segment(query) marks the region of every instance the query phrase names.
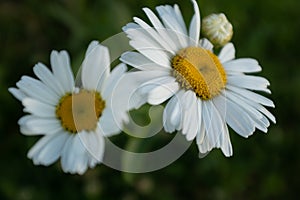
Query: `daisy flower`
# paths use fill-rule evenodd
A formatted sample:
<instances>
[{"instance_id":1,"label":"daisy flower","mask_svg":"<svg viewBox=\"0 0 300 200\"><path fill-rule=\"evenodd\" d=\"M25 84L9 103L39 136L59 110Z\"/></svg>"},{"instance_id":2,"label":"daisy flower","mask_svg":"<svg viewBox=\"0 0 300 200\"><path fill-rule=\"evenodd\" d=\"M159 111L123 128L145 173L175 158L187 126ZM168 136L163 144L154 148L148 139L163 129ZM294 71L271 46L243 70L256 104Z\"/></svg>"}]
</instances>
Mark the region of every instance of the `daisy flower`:
<instances>
[{"instance_id":1,"label":"daisy flower","mask_svg":"<svg viewBox=\"0 0 300 200\"><path fill-rule=\"evenodd\" d=\"M235 59L235 49L233 43L228 43L221 49L219 54L214 53L213 45L205 38L199 40L200 32L200 13L196 1L192 0L194 14L187 30L180 10L177 5L172 6L168 5L155 7L158 13L158 17L148 8L143 9L152 25L148 24L139 18L134 17L134 23L127 24L123 29L130 39L130 45L137 51L125 52L121 57L121 61L134 67L139 71L129 73L128 80L124 79L124 85L136 84L137 91L131 105L136 108L146 102L153 105L157 105L166 102L163 115L165 131L169 132L180 131L190 141L195 139L201 154L205 154L215 148L220 148L225 156L233 155L228 128L229 125L235 132L244 137L252 135L256 128L266 133L271 121L275 123L275 118L264 106L274 107L273 102L256 91L270 93L268 80L262 77L246 74L261 71L261 67L255 59L247 58Z\"/></svg>"},{"instance_id":2,"label":"daisy flower","mask_svg":"<svg viewBox=\"0 0 300 200\"><path fill-rule=\"evenodd\" d=\"M96 41L92 41L88 48L82 65L79 85L75 84L74 76L71 70L69 55L66 51L52 51L50 58L52 71L49 70L44 64L40 63L36 64L33 69L35 74L39 79L23 76L17 84L17 88L9 88L9 90L17 99L21 101L24 107L24 111L29 114L19 119L20 131L26 135L43 135L43 137L32 147L28 153L28 157L33 160L35 165L43 165L47 166L53 163L60 158L62 168L64 172L83 174L89 168L93 168L96 164L101 163L104 153L104 137L113 135L120 132L119 125L122 121L114 121L117 119L121 120L121 118L113 117L112 110L112 105L110 104L112 91L117 81L127 70L125 64L120 64L110 73L110 58L108 48L101 45Z\"/></svg>"}]
</instances>

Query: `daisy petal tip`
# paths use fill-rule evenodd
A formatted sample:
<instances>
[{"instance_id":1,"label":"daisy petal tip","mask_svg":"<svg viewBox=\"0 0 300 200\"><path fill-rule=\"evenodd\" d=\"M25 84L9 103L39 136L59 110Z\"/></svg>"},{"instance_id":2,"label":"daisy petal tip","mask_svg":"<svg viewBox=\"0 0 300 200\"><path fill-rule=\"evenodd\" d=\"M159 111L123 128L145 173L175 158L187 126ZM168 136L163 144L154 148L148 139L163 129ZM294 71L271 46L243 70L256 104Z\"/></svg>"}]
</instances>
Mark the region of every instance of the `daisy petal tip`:
<instances>
[{"instance_id":1,"label":"daisy petal tip","mask_svg":"<svg viewBox=\"0 0 300 200\"><path fill-rule=\"evenodd\" d=\"M34 152L32 150L29 150L28 154L27 152L27 158L32 160L34 164L35 165L39 165L39 162L38 161L35 157Z\"/></svg>"},{"instance_id":2,"label":"daisy petal tip","mask_svg":"<svg viewBox=\"0 0 300 200\"><path fill-rule=\"evenodd\" d=\"M198 5L196 0L191 0L191 1L194 5L195 6L198 8Z\"/></svg>"},{"instance_id":3,"label":"daisy petal tip","mask_svg":"<svg viewBox=\"0 0 300 200\"><path fill-rule=\"evenodd\" d=\"M198 153L198 157L201 159L207 156L210 152L211 151L208 151L204 152L200 152Z\"/></svg>"},{"instance_id":4,"label":"daisy petal tip","mask_svg":"<svg viewBox=\"0 0 300 200\"><path fill-rule=\"evenodd\" d=\"M91 46L95 46L99 45L99 41L95 40L94 40L90 42L89 47Z\"/></svg>"},{"instance_id":5,"label":"daisy petal tip","mask_svg":"<svg viewBox=\"0 0 300 200\"><path fill-rule=\"evenodd\" d=\"M97 49L97 53L105 53L103 52L108 53L109 53L109 51L108 47L102 45L98 43L99 44L96 44L93 50L95 50L96 51Z\"/></svg>"},{"instance_id":6,"label":"daisy petal tip","mask_svg":"<svg viewBox=\"0 0 300 200\"><path fill-rule=\"evenodd\" d=\"M65 57L69 58L69 55L67 51L65 50L61 50L59 53L60 55Z\"/></svg>"},{"instance_id":7,"label":"daisy petal tip","mask_svg":"<svg viewBox=\"0 0 300 200\"><path fill-rule=\"evenodd\" d=\"M190 134L184 134L186 135L186 139L187 141L191 141L195 139L194 135Z\"/></svg>"},{"instance_id":8,"label":"daisy petal tip","mask_svg":"<svg viewBox=\"0 0 300 200\"><path fill-rule=\"evenodd\" d=\"M114 68L119 68L122 73L125 73L128 69L127 65L124 63L122 63L118 65Z\"/></svg>"},{"instance_id":9,"label":"daisy petal tip","mask_svg":"<svg viewBox=\"0 0 300 200\"><path fill-rule=\"evenodd\" d=\"M40 162L38 160L34 159L33 160L33 164L36 165L40 165Z\"/></svg>"},{"instance_id":10,"label":"daisy petal tip","mask_svg":"<svg viewBox=\"0 0 300 200\"><path fill-rule=\"evenodd\" d=\"M37 68L38 68L41 63L39 62L35 64L33 68L34 72L36 69Z\"/></svg>"},{"instance_id":11,"label":"daisy petal tip","mask_svg":"<svg viewBox=\"0 0 300 200\"><path fill-rule=\"evenodd\" d=\"M147 7L143 7L142 10L146 13L150 11L151 13L152 11Z\"/></svg>"},{"instance_id":12,"label":"daisy petal tip","mask_svg":"<svg viewBox=\"0 0 300 200\"><path fill-rule=\"evenodd\" d=\"M125 32L128 30L128 26L126 25L122 27L122 31Z\"/></svg>"},{"instance_id":13,"label":"daisy petal tip","mask_svg":"<svg viewBox=\"0 0 300 200\"><path fill-rule=\"evenodd\" d=\"M17 88L11 87L9 88L8 89L8 90L11 94L15 96L15 93L19 90Z\"/></svg>"},{"instance_id":14,"label":"daisy petal tip","mask_svg":"<svg viewBox=\"0 0 300 200\"><path fill-rule=\"evenodd\" d=\"M24 98L22 101L22 103L24 107L24 109L25 109L27 105L31 102L31 99L29 98Z\"/></svg>"},{"instance_id":15,"label":"daisy petal tip","mask_svg":"<svg viewBox=\"0 0 300 200\"><path fill-rule=\"evenodd\" d=\"M260 130L264 133L268 133L268 129L267 128L263 130Z\"/></svg>"},{"instance_id":16,"label":"daisy petal tip","mask_svg":"<svg viewBox=\"0 0 300 200\"><path fill-rule=\"evenodd\" d=\"M93 49L99 45L99 42L96 40L94 40L90 42L88 47L86 51L86 55L87 55L93 50L95 50Z\"/></svg>"},{"instance_id":17,"label":"daisy petal tip","mask_svg":"<svg viewBox=\"0 0 300 200\"><path fill-rule=\"evenodd\" d=\"M233 156L233 153L231 152L223 152L224 155L226 155L224 156L228 158Z\"/></svg>"},{"instance_id":18,"label":"daisy petal tip","mask_svg":"<svg viewBox=\"0 0 300 200\"><path fill-rule=\"evenodd\" d=\"M7 91L9 91L11 94L13 90L17 88L11 87L7 89L9 90Z\"/></svg>"},{"instance_id":19,"label":"daisy petal tip","mask_svg":"<svg viewBox=\"0 0 300 200\"><path fill-rule=\"evenodd\" d=\"M57 57L58 55L58 51L56 50L52 50L50 54L50 60L51 60Z\"/></svg>"}]
</instances>

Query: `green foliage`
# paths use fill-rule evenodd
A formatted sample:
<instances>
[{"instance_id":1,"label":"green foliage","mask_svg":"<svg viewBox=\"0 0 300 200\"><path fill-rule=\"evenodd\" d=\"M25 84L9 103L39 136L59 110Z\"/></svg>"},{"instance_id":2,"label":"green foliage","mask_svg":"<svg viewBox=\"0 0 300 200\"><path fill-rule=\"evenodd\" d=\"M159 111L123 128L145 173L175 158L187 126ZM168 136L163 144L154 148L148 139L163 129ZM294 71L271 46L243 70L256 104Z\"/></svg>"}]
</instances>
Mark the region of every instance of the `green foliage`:
<instances>
[{"instance_id":1,"label":"green foliage","mask_svg":"<svg viewBox=\"0 0 300 200\"><path fill-rule=\"evenodd\" d=\"M197 149L194 143L180 159L165 168L154 172L142 174L132 174L122 173L103 165L98 166L82 176L63 174L59 163L46 167L34 166L31 160L27 159L26 153L39 137L26 137L20 134L17 121L23 114L21 104L8 93L7 88L15 85L22 75L33 75L32 68L38 61L48 64L51 50L67 49L70 53L74 70L79 68L86 48L89 42L94 39L102 41L115 34L121 32L121 27L132 20L133 15L147 19L141 10L144 6L152 9L161 4L175 4L175 0L113 0L109 1L91 0L76 0L72 1L62 0L25 0L21 1L1 0L0 5L0 104L1 108L0 123L0 199L121 199L125 200L146 199L263 199L296 199L300 188L300 161L298 153L300 152L300 128L299 124L300 108L300 77L298 49L300 30L300 19L298 15L300 1L294 0L263 1L255 0L202 0L198 1L202 16L215 12L224 12L233 24L234 30L233 42L235 43L238 57L253 57L259 60L264 70L259 74L270 80L273 94L269 97L274 100L276 108L271 110L277 118L277 124L270 127L267 135L257 131L247 140L231 132L231 139L234 150L234 156L226 159L219 150L214 150L204 158L199 159ZM187 22L191 18L192 8L190 1L178 1ZM156 147L158 140L152 139L144 148ZM128 137L121 137L116 143L124 144ZM136 116L142 116L139 111L135 111ZM148 116L139 121L148 121Z\"/></svg>"}]
</instances>

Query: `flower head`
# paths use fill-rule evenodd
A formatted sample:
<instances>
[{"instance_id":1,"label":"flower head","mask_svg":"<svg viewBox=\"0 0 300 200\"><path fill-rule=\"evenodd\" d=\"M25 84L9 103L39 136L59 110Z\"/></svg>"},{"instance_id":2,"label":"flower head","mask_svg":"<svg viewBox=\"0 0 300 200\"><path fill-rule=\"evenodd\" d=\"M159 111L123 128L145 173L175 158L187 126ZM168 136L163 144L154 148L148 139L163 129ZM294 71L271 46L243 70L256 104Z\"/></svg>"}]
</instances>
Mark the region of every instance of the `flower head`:
<instances>
[{"instance_id":1,"label":"flower head","mask_svg":"<svg viewBox=\"0 0 300 200\"><path fill-rule=\"evenodd\" d=\"M108 48L101 45L98 42L92 41L88 48L83 62L79 85L76 85L70 64L69 56L66 51L52 51L51 56L51 72L42 62L35 65L33 69L35 74L39 79L23 76L17 84L17 88L9 88L9 90L15 97L21 101L24 106L24 111L28 113L19 120L20 129L23 134L28 135L44 135L29 151L28 156L37 165L44 165L48 166L60 158L63 171L71 173L83 174L88 167L93 168L97 163L101 163L104 153L104 137L113 135L120 132L119 126L123 118L113 116L111 101L112 91L118 80L126 71L126 66L122 64L118 66L110 73L110 60ZM120 110L119 112L126 116L126 112Z\"/></svg>"},{"instance_id":2,"label":"flower head","mask_svg":"<svg viewBox=\"0 0 300 200\"><path fill-rule=\"evenodd\" d=\"M202 19L202 31L203 35L207 38L216 46L223 46L228 43L231 39L233 35L233 28L231 24L223 13L219 13L221 14L211 14Z\"/></svg>"},{"instance_id":3,"label":"flower head","mask_svg":"<svg viewBox=\"0 0 300 200\"><path fill-rule=\"evenodd\" d=\"M168 132L179 131L186 136L187 140L196 140L200 153L203 154L220 147L225 156L232 156L232 147L229 135L228 126L243 137L251 136L256 128L265 132L270 124L269 119L275 123L275 118L264 106L274 107L273 102L254 91L260 91L270 93L268 79L245 74L261 71L261 67L255 59L247 58L235 59L235 49L232 43L226 44L221 50L219 54L214 53L213 44L205 38L199 40L200 32L200 14L197 2L193 0L194 14L188 30L185 24L178 5L171 6L167 5L155 7L158 13L158 17L148 8L143 9L152 24L152 27L139 18L134 18L134 23L127 24L123 29L130 39L130 44L138 52L126 52L120 57L123 62L134 67L140 71L129 73L127 83L129 85L136 84L138 94L132 102L132 107L137 107L146 102L155 105L167 102L163 113L164 129ZM127 84L125 78L123 84Z\"/></svg>"}]
</instances>

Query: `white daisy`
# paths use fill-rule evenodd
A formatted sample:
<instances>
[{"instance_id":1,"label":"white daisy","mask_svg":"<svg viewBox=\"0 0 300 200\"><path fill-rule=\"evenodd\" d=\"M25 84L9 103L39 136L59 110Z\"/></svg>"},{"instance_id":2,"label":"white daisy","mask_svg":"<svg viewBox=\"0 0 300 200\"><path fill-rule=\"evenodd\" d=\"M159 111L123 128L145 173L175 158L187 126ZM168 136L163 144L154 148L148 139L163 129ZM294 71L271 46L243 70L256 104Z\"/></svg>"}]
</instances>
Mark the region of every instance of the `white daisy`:
<instances>
[{"instance_id":1,"label":"white daisy","mask_svg":"<svg viewBox=\"0 0 300 200\"><path fill-rule=\"evenodd\" d=\"M51 56L51 60L52 73L46 66L41 63L36 64L33 69L35 74L39 80L27 76L23 76L20 81L16 84L18 88L9 88L9 90L15 97L21 101L24 106L24 111L30 113L19 120L20 130L24 135L45 135L28 151L28 157L32 159L34 164L47 166L53 163L60 158L63 171L65 172L83 174L89 167L93 168L96 164L101 162L104 154L104 137L113 135L120 132L119 126L122 122L120 117L113 117L112 110L111 99L112 91L117 81L127 70L125 64L120 64L110 73L110 58L108 48L101 45L98 42L92 41L88 48L82 65L79 85L75 85L75 81L71 69L69 56L66 51L52 51ZM127 113L120 110L123 115Z\"/></svg>"},{"instance_id":2,"label":"white daisy","mask_svg":"<svg viewBox=\"0 0 300 200\"><path fill-rule=\"evenodd\" d=\"M265 78L244 74L261 71L261 68L256 60L249 58L235 59L235 48L231 42L223 47L218 55L214 53L212 44L206 39L199 40L200 30L200 15L198 6L195 0L192 0L195 13L190 23L188 31L178 5L171 6L167 5L156 7L160 19L148 8L143 9L152 24L152 27L139 18L134 18L134 23L127 24L123 29L130 39L130 45L138 52L125 52L120 59L140 71L128 73L127 78L123 80L123 84L131 85L135 84L138 89L130 106L137 107L146 102L155 105L167 102L163 115L165 131L170 132L177 130L181 131L186 136L187 140L196 140L200 153L203 154L220 147L225 156L232 156L232 148L227 124L236 132L244 137L248 137L257 129L266 132L270 120L275 123L275 117L263 106L274 107L273 102L254 91L271 92L268 88L269 83Z\"/></svg>"}]
</instances>

